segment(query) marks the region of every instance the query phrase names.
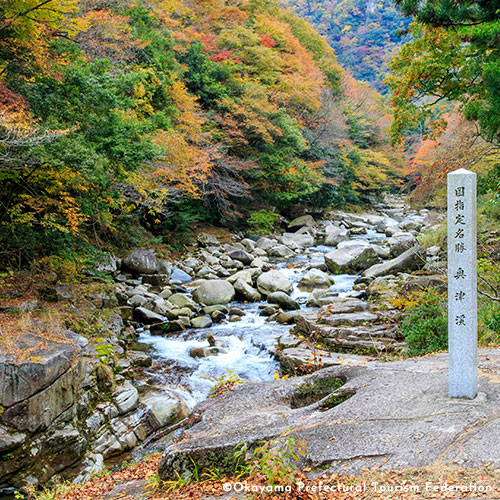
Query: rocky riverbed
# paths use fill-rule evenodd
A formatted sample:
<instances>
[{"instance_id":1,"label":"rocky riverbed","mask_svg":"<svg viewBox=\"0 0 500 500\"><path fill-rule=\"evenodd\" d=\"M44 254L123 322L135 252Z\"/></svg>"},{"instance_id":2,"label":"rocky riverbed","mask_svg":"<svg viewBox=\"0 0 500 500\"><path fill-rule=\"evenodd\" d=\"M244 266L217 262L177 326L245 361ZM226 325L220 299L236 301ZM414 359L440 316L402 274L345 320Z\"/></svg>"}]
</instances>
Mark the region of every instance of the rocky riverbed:
<instances>
[{"instance_id":1,"label":"rocky riverbed","mask_svg":"<svg viewBox=\"0 0 500 500\"><path fill-rule=\"evenodd\" d=\"M424 211L410 211L399 198L388 198L368 213L356 214L334 211L315 218L307 214L289 223L284 232L266 236L233 235L232 243L220 243L213 235L201 234L195 247L178 262L161 261L150 249L136 249L121 260L110 255L98 268L112 275L116 283L113 295L101 297L103 303L115 309L108 321L112 334L97 345L69 331L66 342L47 342L23 362L13 363L7 354L0 359L0 382L3 389L0 422L0 487L20 487L44 481L60 472L81 481L102 469L105 461L141 446L151 450L157 436L189 422L192 409L207 397L212 386L230 370L246 381L267 382L279 374L303 374L334 365L365 365L374 359L402 352L406 346L397 331L399 313L388 300L400 292L429 286L445 288L441 248L422 249L416 237L439 222L440 216Z\"/></svg>"}]
</instances>

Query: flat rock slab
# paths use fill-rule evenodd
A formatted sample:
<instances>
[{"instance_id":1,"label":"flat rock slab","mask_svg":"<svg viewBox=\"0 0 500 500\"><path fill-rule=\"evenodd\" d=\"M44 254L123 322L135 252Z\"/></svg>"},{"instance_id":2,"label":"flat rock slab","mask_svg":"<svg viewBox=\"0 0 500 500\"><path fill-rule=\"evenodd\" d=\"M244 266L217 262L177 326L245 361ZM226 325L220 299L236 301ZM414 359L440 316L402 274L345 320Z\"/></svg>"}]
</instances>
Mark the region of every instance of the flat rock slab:
<instances>
[{"instance_id":1,"label":"flat rock slab","mask_svg":"<svg viewBox=\"0 0 500 500\"><path fill-rule=\"evenodd\" d=\"M26 359L17 360L17 355L6 353L0 350L0 406L9 407L28 398L46 388L62 375L69 370L78 354L88 343L86 339L68 330L60 335L60 341L42 340L34 334L25 334L17 340L17 346L20 355L24 353Z\"/></svg>"},{"instance_id":2,"label":"flat rock slab","mask_svg":"<svg viewBox=\"0 0 500 500\"><path fill-rule=\"evenodd\" d=\"M328 352L318 348L312 348L305 346L298 346L284 349L277 353L277 357L282 367L288 371L308 365L312 367L319 365L323 367L335 366L345 364L366 364L367 359L363 356L342 353Z\"/></svg>"},{"instance_id":3,"label":"flat rock slab","mask_svg":"<svg viewBox=\"0 0 500 500\"><path fill-rule=\"evenodd\" d=\"M445 464L473 467L489 463L494 467L500 467L500 446L497 439L500 428L500 378L497 372L500 361L500 349L481 349L479 353L480 378L479 383L480 396L474 400L448 399L447 394L447 354L387 363L372 362L364 366L338 366L324 369L305 377L261 383L242 384L233 391L218 398L206 400L195 407L195 412L201 415L201 421L184 432L183 439L166 448L159 470L162 478L172 478L175 469L181 473L192 466L191 457L201 468L221 464L231 456L235 446L242 442L252 444L282 436L286 431L292 438L307 440L307 460L312 467L329 466L329 471L343 473L360 473L363 467L377 467L389 469ZM293 402L299 394L303 394L317 378L326 379L341 378L347 382L334 393L353 393L352 397L330 409L323 399L298 408Z\"/></svg>"}]
</instances>

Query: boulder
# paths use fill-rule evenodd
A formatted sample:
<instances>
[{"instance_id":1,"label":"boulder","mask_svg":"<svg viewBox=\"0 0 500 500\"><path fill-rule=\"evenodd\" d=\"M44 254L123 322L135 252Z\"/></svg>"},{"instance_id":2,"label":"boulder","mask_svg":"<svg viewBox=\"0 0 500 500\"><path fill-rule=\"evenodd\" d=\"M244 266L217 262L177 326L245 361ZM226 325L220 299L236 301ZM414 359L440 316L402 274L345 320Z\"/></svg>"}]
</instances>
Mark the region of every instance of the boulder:
<instances>
[{"instance_id":1,"label":"boulder","mask_svg":"<svg viewBox=\"0 0 500 500\"><path fill-rule=\"evenodd\" d=\"M263 272L259 268L255 267L239 271L230 276L227 280L228 281L233 284L240 279L243 279L247 284L252 285L256 278Z\"/></svg>"},{"instance_id":2,"label":"boulder","mask_svg":"<svg viewBox=\"0 0 500 500\"><path fill-rule=\"evenodd\" d=\"M272 270L259 276L257 280L257 287L258 291L267 296L272 293L277 291L281 291L286 293L290 293L292 291L293 287L289 279L281 272L277 270Z\"/></svg>"},{"instance_id":3,"label":"boulder","mask_svg":"<svg viewBox=\"0 0 500 500\"><path fill-rule=\"evenodd\" d=\"M390 257L390 250L388 247L377 245L372 243L370 246L374 249L378 256L382 258L382 259L386 259Z\"/></svg>"},{"instance_id":4,"label":"boulder","mask_svg":"<svg viewBox=\"0 0 500 500\"><path fill-rule=\"evenodd\" d=\"M299 248L304 248L309 247L314 245L314 238L310 234L304 233L284 233L280 240L283 245L291 247L295 246Z\"/></svg>"},{"instance_id":5,"label":"boulder","mask_svg":"<svg viewBox=\"0 0 500 500\"><path fill-rule=\"evenodd\" d=\"M258 257L254 259L250 265L254 268L258 268L262 271L266 271L270 270L271 266L268 260L263 260L268 258L267 257L263 258L262 257Z\"/></svg>"},{"instance_id":6,"label":"boulder","mask_svg":"<svg viewBox=\"0 0 500 500\"><path fill-rule=\"evenodd\" d=\"M157 270L158 274L162 275L166 275L170 276L172 272L172 264L169 262L165 260L157 260Z\"/></svg>"},{"instance_id":7,"label":"boulder","mask_svg":"<svg viewBox=\"0 0 500 500\"><path fill-rule=\"evenodd\" d=\"M212 326L212 319L208 316L201 316L191 320L191 326L194 328L208 328Z\"/></svg>"},{"instance_id":8,"label":"boulder","mask_svg":"<svg viewBox=\"0 0 500 500\"><path fill-rule=\"evenodd\" d=\"M186 417L189 411L185 403L181 402L175 394L164 390L148 389L140 397L140 403L145 406L150 415L154 418L152 420L153 429L160 429L177 420Z\"/></svg>"},{"instance_id":9,"label":"boulder","mask_svg":"<svg viewBox=\"0 0 500 500\"><path fill-rule=\"evenodd\" d=\"M314 218L310 215L304 215L295 219L289 223L288 228L291 232L295 232L301 228L304 227L314 227L315 223Z\"/></svg>"},{"instance_id":10,"label":"boulder","mask_svg":"<svg viewBox=\"0 0 500 500\"><path fill-rule=\"evenodd\" d=\"M153 301L153 311L161 315L164 315L173 309L173 307L171 303L159 297Z\"/></svg>"},{"instance_id":11,"label":"boulder","mask_svg":"<svg viewBox=\"0 0 500 500\"><path fill-rule=\"evenodd\" d=\"M180 293L176 293L169 296L168 301L169 302L178 308L189 308L193 310L196 310L198 306L187 294Z\"/></svg>"},{"instance_id":12,"label":"boulder","mask_svg":"<svg viewBox=\"0 0 500 500\"><path fill-rule=\"evenodd\" d=\"M328 268L332 273L339 274L347 273L348 274L354 274L371 266L380 262L381 259L373 248L370 246L359 245L361 246L353 246L344 248L340 248L328 253L324 256L325 262Z\"/></svg>"},{"instance_id":13,"label":"boulder","mask_svg":"<svg viewBox=\"0 0 500 500\"><path fill-rule=\"evenodd\" d=\"M240 278L234 283L234 287L237 295L247 301L261 301L262 297L258 290L257 290L250 285L244 279Z\"/></svg>"},{"instance_id":14,"label":"boulder","mask_svg":"<svg viewBox=\"0 0 500 500\"><path fill-rule=\"evenodd\" d=\"M157 260L153 251L143 248L135 249L122 260L122 267L126 270L140 274L154 274L157 270Z\"/></svg>"},{"instance_id":15,"label":"boulder","mask_svg":"<svg viewBox=\"0 0 500 500\"><path fill-rule=\"evenodd\" d=\"M387 240L390 247L390 256L394 258L398 256L408 249L413 247L418 246L418 241L416 237L411 233L407 232L397 232Z\"/></svg>"},{"instance_id":16,"label":"boulder","mask_svg":"<svg viewBox=\"0 0 500 500\"><path fill-rule=\"evenodd\" d=\"M256 247L259 249L266 251L268 250L277 244L277 241L266 237L261 237L256 243Z\"/></svg>"},{"instance_id":17,"label":"boulder","mask_svg":"<svg viewBox=\"0 0 500 500\"><path fill-rule=\"evenodd\" d=\"M425 250L420 246L416 246L407 250L397 257L388 261L373 266L363 272L363 276L370 277L375 277L389 275L404 272L410 272L415 271L424 267L426 263L425 254Z\"/></svg>"},{"instance_id":18,"label":"boulder","mask_svg":"<svg viewBox=\"0 0 500 500\"><path fill-rule=\"evenodd\" d=\"M181 307L183 308L178 308L170 310L167 314L167 316L169 320L173 320L183 318L193 318L195 314L194 314L193 310L187 307Z\"/></svg>"},{"instance_id":19,"label":"boulder","mask_svg":"<svg viewBox=\"0 0 500 500\"><path fill-rule=\"evenodd\" d=\"M198 405L194 411L200 415L199 421L166 447L159 469L160 479L171 480L192 469L192 461L196 462L199 474L225 464L229 474L235 446L244 441L250 448L268 440L272 446L279 447L286 438L307 442L307 461L309 466L319 471L327 463L331 474L360 474L368 468L386 471L415 467L436 467L436 462L462 468L488 465L495 469L500 468L500 456L492 451L492 436L500 430L498 419L498 401L495 397L498 385L494 377L483 377L481 391L488 395L473 401L447 398L447 384L448 354L441 353L423 358L391 362L365 362L344 354L337 356L338 365L323 369L309 376L266 382L244 384L218 398L210 398ZM489 349L480 353L480 363L485 371L495 371L500 361L499 349ZM222 428L225 432L213 432Z\"/></svg>"},{"instance_id":20,"label":"boulder","mask_svg":"<svg viewBox=\"0 0 500 500\"><path fill-rule=\"evenodd\" d=\"M227 255L232 259L235 260L242 262L244 265L248 265L253 261L254 257L249 253L243 250L235 250L231 252Z\"/></svg>"},{"instance_id":21,"label":"boulder","mask_svg":"<svg viewBox=\"0 0 500 500\"><path fill-rule=\"evenodd\" d=\"M287 294L281 291L270 293L267 297L267 301L273 304L277 304L284 310L296 310L300 309L300 305Z\"/></svg>"},{"instance_id":22,"label":"boulder","mask_svg":"<svg viewBox=\"0 0 500 500\"><path fill-rule=\"evenodd\" d=\"M271 248L267 251L268 255L275 257L284 258L286 258L291 257L295 255L295 252L286 246L284 245L276 245Z\"/></svg>"},{"instance_id":23,"label":"boulder","mask_svg":"<svg viewBox=\"0 0 500 500\"><path fill-rule=\"evenodd\" d=\"M317 269L311 269L302 277L298 284L299 287L304 289L329 288L334 282L334 280L321 270Z\"/></svg>"},{"instance_id":24,"label":"boulder","mask_svg":"<svg viewBox=\"0 0 500 500\"><path fill-rule=\"evenodd\" d=\"M134 409L137 408L139 397L137 389L128 381L125 381L123 385L119 386L112 395L112 399L119 411L119 415L125 414Z\"/></svg>"},{"instance_id":25,"label":"boulder","mask_svg":"<svg viewBox=\"0 0 500 500\"><path fill-rule=\"evenodd\" d=\"M57 379L70 369L81 349L89 343L86 339L70 331L66 331L59 340L55 336L53 341L47 339L41 344L38 336L26 334L16 341L16 347L21 351L28 351L32 359L20 360L13 363L9 354L0 349L0 406L5 408L25 400L53 384Z\"/></svg>"},{"instance_id":26,"label":"boulder","mask_svg":"<svg viewBox=\"0 0 500 500\"><path fill-rule=\"evenodd\" d=\"M350 231L348 229L342 228L335 226L327 226L327 233L324 244L328 246L337 246L340 242L349 240L350 235Z\"/></svg>"},{"instance_id":27,"label":"boulder","mask_svg":"<svg viewBox=\"0 0 500 500\"><path fill-rule=\"evenodd\" d=\"M247 249L251 251L255 249L256 245L256 242L253 240L248 238L244 238L241 242Z\"/></svg>"},{"instance_id":28,"label":"boulder","mask_svg":"<svg viewBox=\"0 0 500 500\"><path fill-rule=\"evenodd\" d=\"M199 286L193 293L193 297L196 302L209 306L211 305L224 304L231 302L234 298L235 294L235 289L227 280L210 280Z\"/></svg>"},{"instance_id":29,"label":"boulder","mask_svg":"<svg viewBox=\"0 0 500 500\"><path fill-rule=\"evenodd\" d=\"M46 430L53 422L57 417L74 405L78 379L83 368L78 365L77 370L68 370L58 378L48 387L26 399L11 406L5 409L1 416L1 421L7 425L21 431L28 431L32 433Z\"/></svg>"},{"instance_id":30,"label":"boulder","mask_svg":"<svg viewBox=\"0 0 500 500\"><path fill-rule=\"evenodd\" d=\"M146 305L149 301L147 298L141 295L134 295L128 300L128 304L133 307L142 307Z\"/></svg>"},{"instance_id":31,"label":"boulder","mask_svg":"<svg viewBox=\"0 0 500 500\"><path fill-rule=\"evenodd\" d=\"M159 314L149 310L143 307L137 307L134 309L133 316L134 320L147 325L165 322L167 318Z\"/></svg>"},{"instance_id":32,"label":"boulder","mask_svg":"<svg viewBox=\"0 0 500 500\"><path fill-rule=\"evenodd\" d=\"M170 277L170 281L183 284L188 283L192 281L192 277L189 274L177 267L173 267L172 272Z\"/></svg>"},{"instance_id":33,"label":"boulder","mask_svg":"<svg viewBox=\"0 0 500 500\"><path fill-rule=\"evenodd\" d=\"M392 234L398 231L399 229L399 223L394 219L390 217L388 217L384 219L384 220L377 224L376 228L378 232L388 234Z\"/></svg>"}]
</instances>

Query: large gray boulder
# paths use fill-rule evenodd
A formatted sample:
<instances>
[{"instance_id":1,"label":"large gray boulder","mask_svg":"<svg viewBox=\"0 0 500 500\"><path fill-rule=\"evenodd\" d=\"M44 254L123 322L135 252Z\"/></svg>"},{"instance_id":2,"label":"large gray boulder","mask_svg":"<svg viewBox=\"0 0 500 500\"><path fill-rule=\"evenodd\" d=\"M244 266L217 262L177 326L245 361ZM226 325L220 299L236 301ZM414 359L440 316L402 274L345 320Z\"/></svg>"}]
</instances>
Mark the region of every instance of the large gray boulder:
<instances>
[{"instance_id":1,"label":"large gray boulder","mask_svg":"<svg viewBox=\"0 0 500 500\"><path fill-rule=\"evenodd\" d=\"M193 297L196 302L209 306L212 305L225 304L231 302L234 298L235 294L235 290L232 284L225 280L211 280L204 283L194 290Z\"/></svg>"},{"instance_id":2,"label":"large gray boulder","mask_svg":"<svg viewBox=\"0 0 500 500\"><path fill-rule=\"evenodd\" d=\"M261 300L262 298L261 294L246 281L242 278L238 278L234 283L234 287L238 296L244 300L252 302Z\"/></svg>"},{"instance_id":3,"label":"large gray boulder","mask_svg":"<svg viewBox=\"0 0 500 500\"><path fill-rule=\"evenodd\" d=\"M366 269L375 264L379 263L381 260L377 253L371 246L364 245L339 248L324 255L325 263L330 271L335 274L355 274L360 271Z\"/></svg>"},{"instance_id":4,"label":"large gray boulder","mask_svg":"<svg viewBox=\"0 0 500 500\"><path fill-rule=\"evenodd\" d=\"M292 291L293 287L289 279L281 272L277 270L272 270L259 276L257 280L257 289L263 294L267 296L272 293L277 291L281 291L286 293L290 293Z\"/></svg>"},{"instance_id":5,"label":"large gray boulder","mask_svg":"<svg viewBox=\"0 0 500 500\"><path fill-rule=\"evenodd\" d=\"M390 275L402 272L410 272L415 271L424 267L426 262L426 251L420 246L416 246L407 250L397 257L388 261L375 265L363 272L363 276L368 277L376 277Z\"/></svg>"},{"instance_id":6,"label":"large gray boulder","mask_svg":"<svg viewBox=\"0 0 500 500\"><path fill-rule=\"evenodd\" d=\"M36 432L48 429L57 417L73 406L85 370L79 354L88 343L86 339L72 332L68 331L53 339L41 341L36 335L26 334L19 338L16 346L19 351L20 361L14 362L15 356L0 350L0 403L2 407L0 418L1 423L20 431ZM28 360L22 357L23 352L29 352Z\"/></svg>"},{"instance_id":7,"label":"large gray boulder","mask_svg":"<svg viewBox=\"0 0 500 500\"><path fill-rule=\"evenodd\" d=\"M397 232L387 240L390 248L390 257L396 257L398 256L410 248L417 246L419 244L417 239L412 233L406 232Z\"/></svg>"},{"instance_id":8,"label":"large gray boulder","mask_svg":"<svg viewBox=\"0 0 500 500\"><path fill-rule=\"evenodd\" d=\"M289 223L288 228L290 232L295 232L301 228L304 227L314 227L316 224L313 217L310 215L304 215L295 219Z\"/></svg>"},{"instance_id":9,"label":"large gray boulder","mask_svg":"<svg viewBox=\"0 0 500 500\"><path fill-rule=\"evenodd\" d=\"M164 316L154 312L143 307L136 307L133 312L133 316L134 320L147 325L165 322L168 319Z\"/></svg>"},{"instance_id":10,"label":"large gray boulder","mask_svg":"<svg viewBox=\"0 0 500 500\"><path fill-rule=\"evenodd\" d=\"M229 253L228 255L231 259L236 260L241 262L245 265L249 265L253 260L254 256L244 250L238 249Z\"/></svg>"},{"instance_id":11,"label":"large gray boulder","mask_svg":"<svg viewBox=\"0 0 500 500\"><path fill-rule=\"evenodd\" d=\"M192 281L192 277L189 274L177 267L173 267L170 277L170 281L179 283L183 284L188 283Z\"/></svg>"},{"instance_id":12,"label":"large gray boulder","mask_svg":"<svg viewBox=\"0 0 500 500\"><path fill-rule=\"evenodd\" d=\"M217 398L209 398L195 407L194 413L200 416L199 421L166 447L158 470L161 480L170 480L192 469L192 463L196 462L199 474L228 463L226 473L231 473L230 466L235 447L243 441L251 447L262 441L269 441L277 448L288 438L307 442L307 463L316 471L328 463L330 473L356 474L373 467L383 470L442 465L464 468L488 465L494 469L500 468L499 448L492 445L492 437L500 433L500 421L498 417L498 383L495 377L481 377L481 396L474 401L447 398L448 355L444 354L394 362L368 362L355 360L349 365L350 355L337 356L339 365L323 369L312 375L275 381L243 384ZM495 372L500 362L500 351L496 349L480 350L479 363L485 373Z\"/></svg>"},{"instance_id":13,"label":"large gray boulder","mask_svg":"<svg viewBox=\"0 0 500 500\"><path fill-rule=\"evenodd\" d=\"M306 272L299 282L298 286L303 289L309 290L317 288L328 288L335 282L329 275L318 269L312 269Z\"/></svg>"},{"instance_id":14,"label":"large gray boulder","mask_svg":"<svg viewBox=\"0 0 500 500\"><path fill-rule=\"evenodd\" d=\"M62 375L71 368L73 361L84 346L88 344L87 340L72 332L68 331L61 336L60 342L46 340L40 347L40 340L36 335L26 334L16 342L16 347L22 352L30 352L30 359L21 359L14 363L12 356L0 349L0 406L5 408L27 399L51 385Z\"/></svg>"},{"instance_id":15,"label":"large gray boulder","mask_svg":"<svg viewBox=\"0 0 500 500\"><path fill-rule=\"evenodd\" d=\"M399 231L399 223L394 219L390 217L388 217L378 224L376 228L378 232L385 233L389 235L391 235L398 231Z\"/></svg>"},{"instance_id":16,"label":"large gray boulder","mask_svg":"<svg viewBox=\"0 0 500 500\"><path fill-rule=\"evenodd\" d=\"M300 305L293 299L287 294L281 291L277 291L272 293L267 296L267 301L270 303L279 305L283 310L296 310L300 309Z\"/></svg>"},{"instance_id":17,"label":"large gray boulder","mask_svg":"<svg viewBox=\"0 0 500 500\"><path fill-rule=\"evenodd\" d=\"M256 247L262 250L266 251L273 247L273 246L277 245L277 241L276 240L265 237L261 237L256 243Z\"/></svg>"},{"instance_id":18,"label":"large gray boulder","mask_svg":"<svg viewBox=\"0 0 500 500\"><path fill-rule=\"evenodd\" d=\"M291 248L295 247L300 248L304 248L309 247L314 245L314 238L310 234L304 233L284 233L280 240L282 244Z\"/></svg>"},{"instance_id":19,"label":"large gray boulder","mask_svg":"<svg viewBox=\"0 0 500 500\"><path fill-rule=\"evenodd\" d=\"M324 244L328 246L337 246L340 242L349 240L350 235L350 231L348 229L335 226L327 226L326 231L327 233Z\"/></svg>"},{"instance_id":20,"label":"large gray boulder","mask_svg":"<svg viewBox=\"0 0 500 500\"><path fill-rule=\"evenodd\" d=\"M287 258L295 255L295 252L286 246L284 245L277 245L267 250L268 255L281 258Z\"/></svg>"},{"instance_id":21,"label":"large gray boulder","mask_svg":"<svg viewBox=\"0 0 500 500\"><path fill-rule=\"evenodd\" d=\"M157 260L153 251L142 248L140 249L135 249L122 260L122 267L131 272L141 274L154 274L157 270Z\"/></svg>"}]
</instances>

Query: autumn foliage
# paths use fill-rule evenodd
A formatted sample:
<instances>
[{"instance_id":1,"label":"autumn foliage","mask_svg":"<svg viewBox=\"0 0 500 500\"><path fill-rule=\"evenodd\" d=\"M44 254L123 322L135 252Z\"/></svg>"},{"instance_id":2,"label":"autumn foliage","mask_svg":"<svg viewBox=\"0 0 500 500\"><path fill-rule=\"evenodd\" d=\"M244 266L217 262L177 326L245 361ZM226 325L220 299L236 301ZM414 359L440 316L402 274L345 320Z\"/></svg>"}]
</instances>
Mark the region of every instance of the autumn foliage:
<instances>
[{"instance_id":1,"label":"autumn foliage","mask_svg":"<svg viewBox=\"0 0 500 500\"><path fill-rule=\"evenodd\" d=\"M197 220L237 224L262 207L286 213L294 203L308 203L319 207L356 201L395 185L400 158L387 145L387 130L391 120L379 95L361 85L338 65L333 51L309 24L282 8L277 1L242 0L236 3L222 0L132 0L116 3L64 0L14 0L0 5L0 159L0 235L6 244L0 262L26 262L42 252L72 252L89 245L121 241L120 234L130 234L130 226L143 227L157 235L188 228Z\"/></svg>"}]
</instances>

